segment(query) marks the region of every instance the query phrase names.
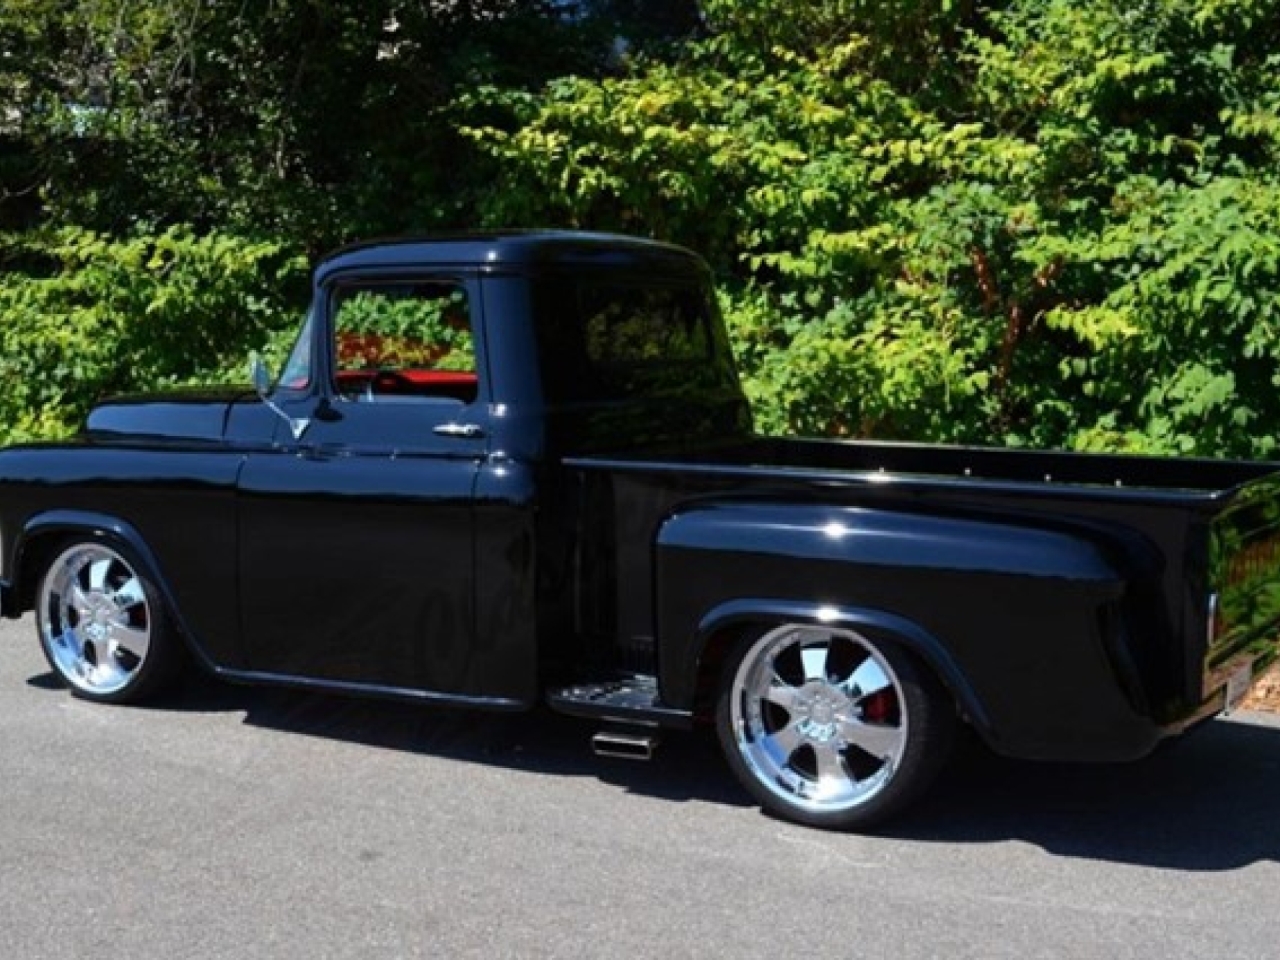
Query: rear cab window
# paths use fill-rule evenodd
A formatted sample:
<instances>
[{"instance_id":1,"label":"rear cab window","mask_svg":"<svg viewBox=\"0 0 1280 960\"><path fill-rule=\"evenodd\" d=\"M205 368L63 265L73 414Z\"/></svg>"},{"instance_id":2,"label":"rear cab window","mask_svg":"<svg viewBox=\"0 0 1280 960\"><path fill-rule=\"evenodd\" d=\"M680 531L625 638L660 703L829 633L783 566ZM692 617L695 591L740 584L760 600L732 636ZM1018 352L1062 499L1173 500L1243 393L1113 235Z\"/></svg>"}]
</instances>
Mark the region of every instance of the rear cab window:
<instances>
[{"instance_id":1,"label":"rear cab window","mask_svg":"<svg viewBox=\"0 0 1280 960\"><path fill-rule=\"evenodd\" d=\"M578 276L556 276L540 280L536 292L540 362L544 393L550 403L603 403L685 396L722 391L738 394L738 383L710 288L697 277L657 283L648 280L582 271Z\"/></svg>"}]
</instances>

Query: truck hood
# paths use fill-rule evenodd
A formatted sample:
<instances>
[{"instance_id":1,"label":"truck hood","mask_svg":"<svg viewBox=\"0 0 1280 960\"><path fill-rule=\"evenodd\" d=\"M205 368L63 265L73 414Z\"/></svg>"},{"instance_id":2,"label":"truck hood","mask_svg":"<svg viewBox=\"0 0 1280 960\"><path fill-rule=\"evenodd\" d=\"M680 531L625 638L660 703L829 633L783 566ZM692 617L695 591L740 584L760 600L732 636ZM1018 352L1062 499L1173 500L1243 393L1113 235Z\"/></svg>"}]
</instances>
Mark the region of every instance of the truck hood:
<instances>
[{"instance_id":1,"label":"truck hood","mask_svg":"<svg viewBox=\"0 0 1280 960\"><path fill-rule=\"evenodd\" d=\"M223 438L230 408L237 402L257 398L247 387L177 390L162 393L111 398L96 405L88 415L84 432L88 439L115 442L125 439L218 441Z\"/></svg>"}]
</instances>

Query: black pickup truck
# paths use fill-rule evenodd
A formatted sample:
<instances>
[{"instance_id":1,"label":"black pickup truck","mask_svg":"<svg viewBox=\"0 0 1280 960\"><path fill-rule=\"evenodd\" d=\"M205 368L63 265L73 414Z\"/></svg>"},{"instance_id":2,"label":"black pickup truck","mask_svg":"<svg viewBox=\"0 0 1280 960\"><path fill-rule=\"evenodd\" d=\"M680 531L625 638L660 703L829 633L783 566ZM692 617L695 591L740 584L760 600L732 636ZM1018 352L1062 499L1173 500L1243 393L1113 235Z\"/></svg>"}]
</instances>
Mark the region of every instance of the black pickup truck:
<instances>
[{"instance_id":1,"label":"black pickup truck","mask_svg":"<svg viewBox=\"0 0 1280 960\"><path fill-rule=\"evenodd\" d=\"M255 370L256 389L115 399L95 407L77 439L0 451L0 609L10 618L30 610L50 665L79 697L128 702L155 693L189 659L225 678L498 710L549 707L596 721L599 753L648 757L660 729L714 724L730 767L767 810L815 826L862 829L895 811L929 785L962 722L998 753L1031 759L1137 759L1167 736L1233 706L1275 653L1280 612L1280 474L1257 464L756 437L702 261L684 249L632 238L572 233L509 233L358 245L318 266L311 309L277 380Z\"/></svg>"}]
</instances>

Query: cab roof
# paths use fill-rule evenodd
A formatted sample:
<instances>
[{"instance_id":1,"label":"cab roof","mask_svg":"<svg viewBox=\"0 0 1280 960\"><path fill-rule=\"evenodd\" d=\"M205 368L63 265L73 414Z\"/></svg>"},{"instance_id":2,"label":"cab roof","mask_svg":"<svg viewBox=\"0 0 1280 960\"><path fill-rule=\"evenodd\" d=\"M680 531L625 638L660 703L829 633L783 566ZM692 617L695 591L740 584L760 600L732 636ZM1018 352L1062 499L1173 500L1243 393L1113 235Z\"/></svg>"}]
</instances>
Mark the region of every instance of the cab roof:
<instances>
[{"instance_id":1,"label":"cab roof","mask_svg":"<svg viewBox=\"0 0 1280 960\"><path fill-rule=\"evenodd\" d=\"M701 272L707 269L700 257L685 248L648 239L618 234L551 230L505 230L497 231L383 239L349 245L324 258L316 268L316 284L323 284L334 276L349 271L369 272L384 268L398 271L411 268L464 267L499 272L528 272L560 266L691 272Z\"/></svg>"}]
</instances>

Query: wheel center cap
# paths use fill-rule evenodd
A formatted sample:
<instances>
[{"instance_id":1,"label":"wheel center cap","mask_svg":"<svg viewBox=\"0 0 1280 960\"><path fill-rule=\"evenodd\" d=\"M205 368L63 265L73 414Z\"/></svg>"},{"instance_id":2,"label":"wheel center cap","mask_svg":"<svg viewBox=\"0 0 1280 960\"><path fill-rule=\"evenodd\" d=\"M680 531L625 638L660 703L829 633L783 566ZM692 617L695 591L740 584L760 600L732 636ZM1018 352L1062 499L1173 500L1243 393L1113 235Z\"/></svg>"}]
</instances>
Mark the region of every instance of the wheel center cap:
<instances>
[{"instance_id":1,"label":"wheel center cap","mask_svg":"<svg viewBox=\"0 0 1280 960\"><path fill-rule=\"evenodd\" d=\"M798 727L809 740L816 742L826 742L835 735L839 718L846 701L843 697L824 684L800 694L796 701L796 718Z\"/></svg>"},{"instance_id":2,"label":"wheel center cap","mask_svg":"<svg viewBox=\"0 0 1280 960\"><path fill-rule=\"evenodd\" d=\"M115 614L115 605L105 598L99 597L93 597L90 601L90 608L89 613L91 622L100 627L104 627L110 624Z\"/></svg>"}]
</instances>

